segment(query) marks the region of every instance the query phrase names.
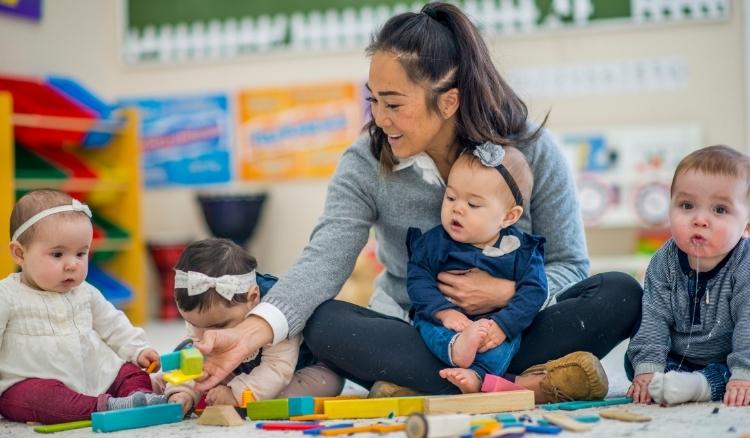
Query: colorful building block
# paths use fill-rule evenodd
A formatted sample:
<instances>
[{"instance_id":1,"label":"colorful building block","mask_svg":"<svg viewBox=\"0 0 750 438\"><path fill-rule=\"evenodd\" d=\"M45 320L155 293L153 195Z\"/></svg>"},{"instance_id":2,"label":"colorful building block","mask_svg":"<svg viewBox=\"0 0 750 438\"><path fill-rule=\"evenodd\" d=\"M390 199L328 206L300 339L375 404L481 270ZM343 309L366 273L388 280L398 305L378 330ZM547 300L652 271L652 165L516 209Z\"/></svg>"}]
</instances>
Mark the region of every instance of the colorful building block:
<instances>
[{"instance_id":1,"label":"colorful building block","mask_svg":"<svg viewBox=\"0 0 750 438\"><path fill-rule=\"evenodd\" d=\"M287 419L289 416L289 410L288 399L276 399L272 400L261 400L248 403L246 408L247 412L247 417L252 420L272 420Z\"/></svg>"},{"instance_id":2,"label":"colorful building block","mask_svg":"<svg viewBox=\"0 0 750 438\"><path fill-rule=\"evenodd\" d=\"M293 416L310 415L315 413L314 406L314 398L310 396L301 396L299 397L289 397L288 400L289 412L289 416Z\"/></svg>"},{"instance_id":3,"label":"colorful building block","mask_svg":"<svg viewBox=\"0 0 750 438\"><path fill-rule=\"evenodd\" d=\"M391 417L399 415L399 402L397 398L375 398L371 399L347 400L329 400L324 402L324 413L331 419L355 419L370 418Z\"/></svg>"},{"instance_id":4,"label":"colorful building block","mask_svg":"<svg viewBox=\"0 0 750 438\"><path fill-rule=\"evenodd\" d=\"M557 410L566 410L566 411L590 408L595 407L607 406L632 403L632 399L629 397L616 397L618 398L613 398L601 400L575 401L558 403L546 404L541 406L542 409L550 411Z\"/></svg>"},{"instance_id":5,"label":"colorful building block","mask_svg":"<svg viewBox=\"0 0 750 438\"><path fill-rule=\"evenodd\" d=\"M162 371L166 372L178 369L180 368L180 351L174 351L176 352L167 353L160 356L161 365Z\"/></svg>"},{"instance_id":6,"label":"colorful building block","mask_svg":"<svg viewBox=\"0 0 750 438\"><path fill-rule=\"evenodd\" d=\"M34 431L38 433L52 433L83 428L91 427L92 423L91 420L79 420L81 421L76 421L56 424L42 425L34 427Z\"/></svg>"},{"instance_id":7,"label":"colorful building block","mask_svg":"<svg viewBox=\"0 0 750 438\"><path fill-rule=\"evenodd\" d=\"M527 390L521 390L517 391L509 391L486 393L477 393L448 396L426 397L424 403L424 414L452 414L457 413L478 414L504 412L520 410L528 410L534 408L534 392Z\"/></svg>"},{"instance_id":8,"label":"colorful building block","mask_svg":"<svg viewBox=\"0 0 750 438\"><path fill-rule=\"evenodd\" d=\"M486 374L481 386L481 392L495 392L517 390L521 390L525 389L525 388L501 377L489 374Z\"/></svg>"},{"instance_id":9,"label":"colorful building block","mask_svg":"<svg viewBox=\"0 0 750 438\"><path fill-rule=\"evenodd\" d=\"M407 416L413 413L424 413L424 401L425 397L417 396L412 397L399 397L395 398L398 402L398 416Z\"/></svg>"},{"instance_id":10,"label":"colorful building block","mask_svg":"<svg viewBox=\"0 0 750 438\"><path fill-rule=\"evenodd\" d=\"M203 371L203 355L195 348L180 349L180 370L186 375L190 375L201 374Z\"/></svg>"},{"instance_id":11,"label":"colorful building block","mask_svg":"<svg viewBox=\"0 0 750 438\"><path fill-rule=\"evenodd\" d=\"M182 370L177 370L169 373L165 373L162 377L164 381L175 385L179 385L189 381L194 380L202 376L202 372L197 374L187 375L182 372Z\"/></svg>"},{"instance_id":12,"label":"colorful building block","mask_svg":"<svg viewBox=\"0 0 750 438\"><path fill-rule=\"evenodd\" d=\"M315 414L324 414L324 405L325 401L332 400L350 400L361 399L364 397L358 396L341 395L343 396L329 397L314 397L314 404Z\"/></svg>"},{"instance_id":13,"label":"colorful building block","mask_svg":"<svg viewBox=\"0 0 750 438\"><path fill-rule=\"evenodd\" d=\"M94 412L91 417L92 425L93 432L109 432L177 422L181 421L183 417L182 410L182 406L178 403L167 403L156 405L118 410L98 412Z\"/></svg>"}]
</instances>

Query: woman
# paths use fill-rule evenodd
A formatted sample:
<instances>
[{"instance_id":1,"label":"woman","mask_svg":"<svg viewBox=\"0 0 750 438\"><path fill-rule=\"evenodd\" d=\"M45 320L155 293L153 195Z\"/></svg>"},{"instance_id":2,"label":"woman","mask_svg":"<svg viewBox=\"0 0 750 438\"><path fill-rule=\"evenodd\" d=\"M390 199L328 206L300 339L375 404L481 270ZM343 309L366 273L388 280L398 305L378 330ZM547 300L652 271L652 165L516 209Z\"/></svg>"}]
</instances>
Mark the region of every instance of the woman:
<instances>
[{"instance_id":1,"label":"woman","mask_svg":"<svg viewBox=\"0 0 750 438\"><path fill-rule=\"evenodd\" d=\"M476 28L457 7L442 3L427 4L420 13L405 12L390 19L366 50L371 59L368 86L373 117L364 136L345 152L328 189L325 211L300 259L280 280L249 318L236 329L209 331L197 345L207 356L205 369L209 377L200 384L203 389L213 386L245 357L271 341L275 343L302 330L312 352L342 375L369 388L376 381L386 381L425 393L453 393L457 388L437 374L444 365L431 354L408 321L409 301L405 285L407 258L405 239L409 225L426 230L438 224L445 179L460 152L486 142L516 146L524 153L535 175L530 207L518 224L522 230L547 237L545 267L550 290L548 304L524 335L521 346L508 371L521 374L515 382L535 391L537 402L604 397L608 383L598 360L629 335L640 311L642 290L636 281L622 273L601 274L587 279L588 261L573 180L557 145L543 128L530 125L525 105L499 75ZM482 314L506 304L515 292L515 283L474 270L466 272L446 272L439 274L440 290L470 314ZM379 258L386 270L377 280L369 309L332 300L348 277L372 226L375 230ZM378 385L374 395L388 395L388 385ZM556 361L548 361L581 350Z\"/></svg>"}]
</instances>

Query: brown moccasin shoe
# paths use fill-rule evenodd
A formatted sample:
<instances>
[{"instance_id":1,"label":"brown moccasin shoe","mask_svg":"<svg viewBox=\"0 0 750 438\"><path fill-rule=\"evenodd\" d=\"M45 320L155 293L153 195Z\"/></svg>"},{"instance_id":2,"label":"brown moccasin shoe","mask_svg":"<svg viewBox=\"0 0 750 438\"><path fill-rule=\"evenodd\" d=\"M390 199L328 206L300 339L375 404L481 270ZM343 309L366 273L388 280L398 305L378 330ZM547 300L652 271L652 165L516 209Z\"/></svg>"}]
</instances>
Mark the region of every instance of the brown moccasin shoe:
<instances>
[{"instance_id":1,"label":"brown moccasin shoe","mask_svg":"<svg viewBox=\"0 0 750 438\"><path fill-rule=\"evenodd\" d=\"M540 383L542 391L548 398L550 402L556 402L586 400L596 400L603 399L608 391L608 380L605 372L597 357L591 353L583 351L577 351L557 359L549 361L543 364L533 366L524 371L521 375L542 373L546 375Z\"/></svg>"},{"instance_id":2,"label":"brown moccasin shoe","mask_svg":"<svg viewBox=\"0 0 750 438\"><path fill-rule=\"evenodd\" d=\"M404 387L385 381L376 381L373 385L368 394L368 398L402 397L420 395L418 392L410 388Z\"/></svg>"}]
</instances>

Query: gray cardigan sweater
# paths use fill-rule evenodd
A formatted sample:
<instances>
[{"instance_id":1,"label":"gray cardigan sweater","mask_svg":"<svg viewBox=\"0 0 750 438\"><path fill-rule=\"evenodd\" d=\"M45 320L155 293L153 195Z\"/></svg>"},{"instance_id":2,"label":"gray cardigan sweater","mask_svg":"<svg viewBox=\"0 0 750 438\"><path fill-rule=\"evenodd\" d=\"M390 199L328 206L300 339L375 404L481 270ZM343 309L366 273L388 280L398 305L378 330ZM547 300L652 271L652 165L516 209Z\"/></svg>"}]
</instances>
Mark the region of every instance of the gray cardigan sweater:
<instances>
[{"instance_id":1,"label":"gray cardigan sweater","mask_svg":"<svg viewBox=\"0 0 750 438\"><path fill-rule=\"evenodd\" d=\"M387 314L404 318L411 304L406 290L407 248L405 241L408 227L415 227L427 230L439 224L444 186L428 183L422 174L426 170L415 164L386 175L379 172L379 162L371 154L367 136L362 136L344 153L329 185L323 214L313 231L309 243L298 260L279 280L262 301L279 310L287 320L290 336L296 335L319 304L335 297L352 272L358 255L368 239L370 231L374 227L379 257L386 270L377 278L370 307ZM536 142L521 149L529 162L534 174L534 186L530 204L517 226L525 232L546 237L545 266L550 292L549 304L556 294L587 276L589 264L574 181L565 158L552 136L546 130ZM275 340L280 339L275 329Z\"/></svg>"},{"instance_id":2,"label":"gray cardigan sweater","mask_svg":"<svg viewBox=\"0 0 750 438\"><path fill-rule=\"evenodd\" d=\"M668 353L672 352L695 364L726 363L732 374L731 379L750 380L750 240L742 239L730 254L711 271L699 273L697 281L702 286L696 287L695 271L690 268L684 253L680 252L673 240L668 241L653 257L647 268L643 300L643 316L639 331L629 343L628 355L634 367L635 375L664 371ZM705 290L703 297L698 293L698 309L691 310L689 290Z\"/></svg>"}]
</instances>

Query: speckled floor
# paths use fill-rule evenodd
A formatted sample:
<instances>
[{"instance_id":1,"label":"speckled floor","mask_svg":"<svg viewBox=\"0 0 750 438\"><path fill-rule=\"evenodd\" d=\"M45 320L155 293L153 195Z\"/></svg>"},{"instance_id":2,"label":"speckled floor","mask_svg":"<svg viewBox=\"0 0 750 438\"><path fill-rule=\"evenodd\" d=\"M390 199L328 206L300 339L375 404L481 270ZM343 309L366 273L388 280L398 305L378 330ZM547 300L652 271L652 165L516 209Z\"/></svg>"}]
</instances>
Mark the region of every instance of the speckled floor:
<instances>
[{"instance_id":1,"label":"speckled floor","mask_svg":"<svg viewBox=\"0 0 750 438\"><path fill-rule=\"evenodd\" d=\"M594 425L592 431L581 433L565 432L556 436L603 437L708 437L712 438L727 437L738 437L744 434L750 434L750 408L729 408L717 403L700 403L668 408L654 406L634 405L620 406L632 412L650 416L652 421L645 423L627 423L603 419ZM238 438L269 438L273 433L285 438L296 438L307 437L300 432L283 432L261 431L255 428L254 423L249 421L242 426L222 428L197 425L195 418L174 424L112 433L115 437L140 437L179 438L203 436L207 437ZM185 332L182 324L174 322L153 324L145 328L155 348L161 351L169 351ZM603 362L610 379L610 396L622 396L628 385L622 369L622 359L625 348L624 344L615 349ZM0 420L0 437L14 437L39 436L31 426ZM60 438L90 436L94 434L89 428L57 433ZM363 389L355 385L347 385L345 393L364 393ZM543 410L523 411L534 419L541 418ZM582 414L596 413L597 409L588 409L575 412ZM404 438L404 433L391 433L391 438ZM378 434L358 434L362 438L371 438ZM375 420L361 420L360 423L371 423ZM542 436L528 433L527 436Z\"/></svg>"}]
</instances>

